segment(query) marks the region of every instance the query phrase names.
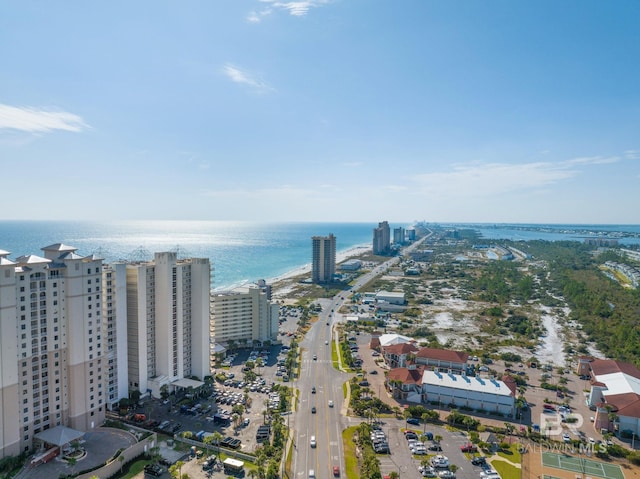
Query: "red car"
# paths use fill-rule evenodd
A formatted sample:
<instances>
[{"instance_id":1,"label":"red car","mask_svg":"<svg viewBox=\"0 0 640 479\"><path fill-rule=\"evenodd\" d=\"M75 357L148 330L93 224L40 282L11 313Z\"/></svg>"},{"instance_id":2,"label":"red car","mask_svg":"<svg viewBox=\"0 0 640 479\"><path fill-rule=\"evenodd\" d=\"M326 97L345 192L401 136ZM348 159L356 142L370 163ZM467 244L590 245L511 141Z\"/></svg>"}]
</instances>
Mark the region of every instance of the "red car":
<instances>
[{"instance_id":1,"label":"red car","mask_svg":"<svg viewBox=\"0 0 640 479\"><path fill-rule=\"evenodd\" d=\"M339 466L335 465L333 467L333 474L335 477L339 477L340 475L340 473Z\"/></svg>"},{"instance_id":2,"label":"red car","mask_svg":"<svg viewBox=\"0 0 640 479\"><path fill-rule=\"evenodd\" d=\"M461 446L460 447L461 451L464 453L473 453L477 452L477 448L474 444L470 443L468 443Z\"/></svg>"}]
</instances>

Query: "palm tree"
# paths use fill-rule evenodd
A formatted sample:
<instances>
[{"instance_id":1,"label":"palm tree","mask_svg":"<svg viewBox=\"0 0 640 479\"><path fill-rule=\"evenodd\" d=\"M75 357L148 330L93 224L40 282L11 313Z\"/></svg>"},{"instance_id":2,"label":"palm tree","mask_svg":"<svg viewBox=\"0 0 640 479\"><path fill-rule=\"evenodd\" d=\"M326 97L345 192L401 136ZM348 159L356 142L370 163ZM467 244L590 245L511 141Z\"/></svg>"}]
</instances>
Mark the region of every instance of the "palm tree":
<instances>
[{"instance_id":1,"label":"palm tree","mask_svg":"<svg viewBox=\"0 0 640 479\"><path fill-rule=\"evenodd\" d=\"M77 459L74 457L70 457L72 458L67 459L67 463L71 468L71 474L73 477L74 473L74 469L76 464L77 464Z\"/></svg>"},{"instance_id":2,"label":"palm tree","mask_svg":"<svg viewBox=\"0 0 640 479\"><path fill-rule=\"evenodd\" d=\"M118 460L120 464L120 473L122 473L123 465L125 459L123 455L121 453L120 456L119 455Z\"/></svg>"},{"instance_id":3,"label":"palm tree","mask_svg":"<svg viewBox=\"0 0 640 479\"><path fill-rule=\"evenodd\" d=\"M219 446L220 443L223 438L223 436L219 431L215 431L211 436L207 436L207 437L204 442L207 442L207 440L211 443L215 444L216 448L216 456L218 459L220 451Z\"/></svg>"},{"instance_id":4,"label":"palm tree","mask_svg":"<svg viewBox=\"0 0 640 479\"><path fill-rule=\"evenodd\" d=\"M426 413L423 413L421 416L421 418L424 424L424 427L423 432L426 432L426 425L428 418L429 420L430 415Z\"/></svg>"},{"instance_id":5,"label":"palm tree","mask_svg":"<svg viewBox=\"0 0 640 479\"><path fill-rule=\"evenodd\" d=\"M181 478L182 476L181 469L184 464L185 464L184 461L177 461L176 463L169 468L169 472L172 478L177 479Z\"/></svg>"}]
</instances>

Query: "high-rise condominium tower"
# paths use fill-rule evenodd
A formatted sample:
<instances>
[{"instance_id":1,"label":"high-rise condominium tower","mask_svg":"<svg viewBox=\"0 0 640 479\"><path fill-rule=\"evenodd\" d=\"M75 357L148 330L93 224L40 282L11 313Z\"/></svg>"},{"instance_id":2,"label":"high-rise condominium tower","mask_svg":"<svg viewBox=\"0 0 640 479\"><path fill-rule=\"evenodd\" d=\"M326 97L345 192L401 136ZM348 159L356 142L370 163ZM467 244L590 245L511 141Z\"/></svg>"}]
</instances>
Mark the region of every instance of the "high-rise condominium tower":
<instances>
[{"instance_id":1,"label":"high-rise condominium tower","mask_svg":"<svg viewBox=\"0 0 640 479\"><path fill-rule=\"evenodd\" d=\"M387 220L379 223L378 227L373 229L373 254L378 255L388 255L390 252L390 228Z\"/></svg>"},{"instance_id":2,"label":"high-rise condominium tower","mask_svg":"<svg viewBox=\"0 0 640 479\"><path fill-rule=\"evenodd\" d=\"M45 256L25 255L10 261L8 251L0 251L0 456L14 455L31 448L34 435L59 425L87 431L101 425L104 421L107 398L102 305L104 294L102 290L102 260L94 256L82 256L76 253L76 248L59 243L42 248Z\"/></svg>"},{"instance_id":3,"label":"high-rise condominium tower","mask_svg":"<svg viewBox=\"0 0 640 479\"><path fill-rule=\"evenodd\" d=\"M319 236L312 237L312 279L314 283L331 283L335 274L336 264L336 240L335 235L331 234L325 237Z\"/></svg>"},{"instance_id":4,"label":"high-rise condominium tower","mask_svg":"<svg viewBox=\"0 0 640 479\"><path fill-rule=\"evenodd\" d=\"M163 386L169 387L177 380L196 376L201 379L210 374L209 350L210 344L210 319L209 300L211 281L210 261L206 258L192 258L178 261L176 252L155 253L153 262L126 263L126 293L128 336L128 380L130 389L136 389L143 393L150 391L153 396L159 397Z\"/></svg>"}]
</instances>

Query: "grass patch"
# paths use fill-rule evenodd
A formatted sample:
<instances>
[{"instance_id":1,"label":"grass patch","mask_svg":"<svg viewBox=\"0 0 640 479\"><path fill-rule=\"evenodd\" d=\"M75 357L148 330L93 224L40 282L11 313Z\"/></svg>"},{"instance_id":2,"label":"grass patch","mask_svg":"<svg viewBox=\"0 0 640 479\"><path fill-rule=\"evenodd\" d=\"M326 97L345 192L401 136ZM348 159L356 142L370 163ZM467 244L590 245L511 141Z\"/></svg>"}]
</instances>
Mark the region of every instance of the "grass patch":
<instances>
[{"instance_id":1,"label":"grass patch","mask_svg":"<svg viewBox=\"0 0 640 479\"><path fill-rule=\"evenodd\" d=\"M521 454L519 451L519 444L511 444L509 449L505 451L506 450L501 450L496 453L500 456L504 458L513 463L521 463Z\"/></svg>"},{"instance_id":2,"label":"grass patch","mask_svg":"<svg viewBox=\"0 0 640 479\"><path fill-rule=\"evenodd\" d=\"M346 399L347 397L349 384L350 383L346 382L342 384L343 394L343 398Z\"/></svg>"},{"instance_id":3,"label":"grass patch","mask_svg":"<svg viewBox=\"0 0 640 479\"><path fill-rule=\"evenodd\" d=\"M504 461L500 460L491 460L491 466L498 472L502 479L520 479L521 471L520 469Z\"/></svg>"},{"instance_id":4,"label":"grass patch","mask_svg":"<svg viewBox=\"0 0 640 479\"><path fill-rule=\"evenodd\" d=\"M130 479L143 472L144 466L153 462L149 459L138 459L123 465L122 469L122 473L118 472L116 475L112 476L115 479Z\"/></svg>"},{"instance_id":5,"label":"grass patch","mask_svg":"<svg viewBox=\"0 0 640 479\"><path fill-rule=\"evenodd\" d=\"M336 346L336 342L332 340L330 344L331 344L331 353L332 365L334 369L339 370L338 352Z\"/></svg>"},{"instance_id":6,"label":"grass patch","mask_svg":"<svg viewBox=\"0 0 640 479\"><path fill-rule=\"evenodd\" d=\"M290 441L289 447L285 463L285 469L286 477L291 477L292 473L292 469L293 447L293 441Z\"/></svg>"},{"instance_id":7,"label":"grass patch","mask_svg":"<svg viewBox=\"0 0 640 479\"><path fill-rule=\"evenodd\" d=\"M353 437L357 430L357 426L347 427L342 433L342 436L345 460L345 465L346 469L344 472L343 477L354 478L359 478L359 473L358 460L356 456L356 446L353 440Z\"/></svg>"}]
</instances>

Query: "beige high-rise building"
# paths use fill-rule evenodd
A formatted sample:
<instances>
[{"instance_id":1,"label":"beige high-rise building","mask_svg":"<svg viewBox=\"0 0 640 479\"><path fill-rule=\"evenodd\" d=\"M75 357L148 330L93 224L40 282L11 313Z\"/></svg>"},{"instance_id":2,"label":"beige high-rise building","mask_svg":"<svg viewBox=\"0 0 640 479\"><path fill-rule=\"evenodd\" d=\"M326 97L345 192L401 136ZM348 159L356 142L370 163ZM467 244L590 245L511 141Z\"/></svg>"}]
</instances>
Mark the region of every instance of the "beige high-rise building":
<instances>
[{"instance_id":1,"label":"beige high-rise building","mask_svg":"<svg viewBox=\"0 0 640 479\"><path fill-rule=\"evenodd\" d=\"M150 393L156 397L160 396L162 387L166 385L170 389L175 381L193 376L202 379L210 374L209 350L210 336L210 310L211 268L208 258L192 258L178 261L176 252L155 253L153 262L126 263L126 302L127 306L128 382L129 389L139 390L142 394Z\"/></svg>"},{"instance_id":2,"label":"beige high-rise building","mask_svg":"<svg viewBox=\"0 0 640 479\"><path fill-rule=\"evenodd\" d=\"M319 236L312 237L312 281L315 283L332 283L335 274L336 264L336 237L331 234L325 237Z\"/></svg>"},{"instance_id":3,"label":"beige high-rise building","mask_svg":"<svg viewBox=\"0 0 640 479\"><path fill-rule=\"evenodd\" d=\"M104 343L102 319L102 260L94 256L80 256L76 248L59 243L42 248L45 256L27 255L10 260L8 251L0 251L0 456L14 455L31 448L34 435L61 424L84 432L103 424L106 404Z\"/></svg>"},{"instance_id":4,"label":"beige high-rise building","mask_svg":"<svg viewBox=\"0 0 640 479\"><path fill-rule=\"evenodd\" d=\"M379 223L377 228L374 228L373 233L373 254L378 255L388 255L390 252L390 227L387 221L384 221Z\"/></svg>"}]
</instances>

